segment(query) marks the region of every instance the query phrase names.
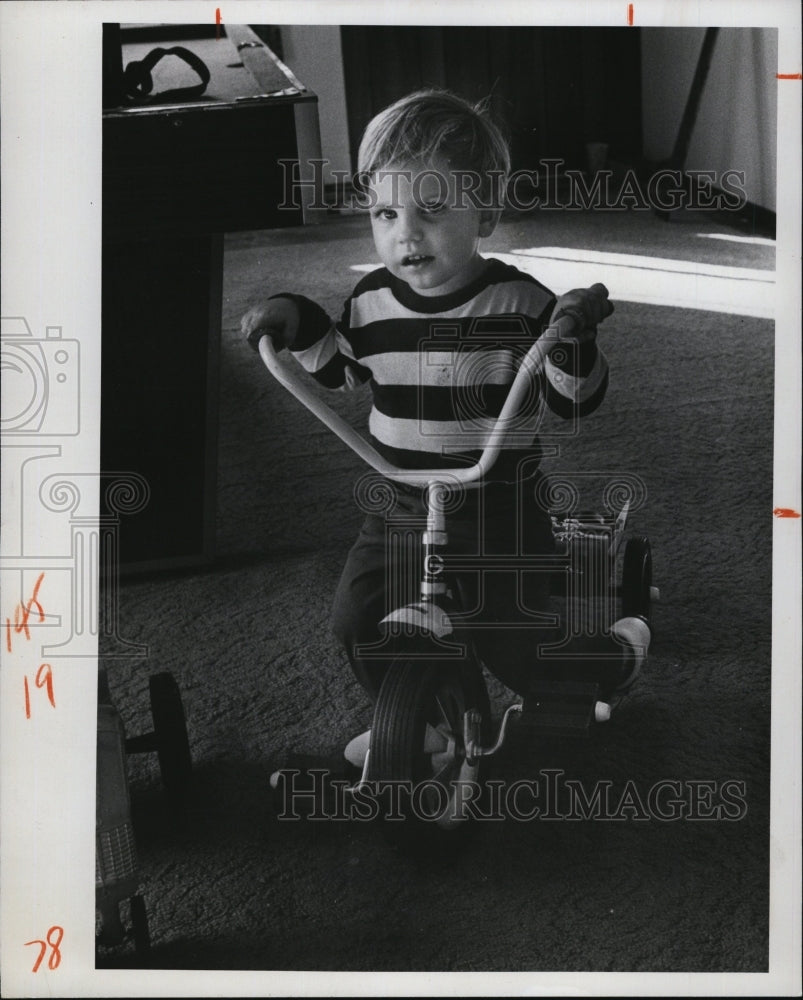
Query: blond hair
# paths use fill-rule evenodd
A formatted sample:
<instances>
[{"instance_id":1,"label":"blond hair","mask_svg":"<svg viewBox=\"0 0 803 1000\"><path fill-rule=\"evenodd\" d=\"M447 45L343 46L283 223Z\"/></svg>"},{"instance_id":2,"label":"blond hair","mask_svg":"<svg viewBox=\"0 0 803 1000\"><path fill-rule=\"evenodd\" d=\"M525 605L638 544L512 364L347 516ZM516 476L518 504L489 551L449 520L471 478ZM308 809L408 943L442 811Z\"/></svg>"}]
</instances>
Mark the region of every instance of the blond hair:
<instances>
[{"instance_id":1,"label":"blond hair","mask_svg":"<svg viewBox=\"0 0 803 1000\"><path fill-rule=\"evenodd\" d=\"M492 204L501 206L507 178L510 172L510 157L508 144L499 127L489 116L485 101L474 105L449 91L432 89L425 89L410 94L384 109L371 120L365 130L359 147L356 186L363 189L376 172L415 162L430 163L437 157L444 159L450 169L474 173L478 180L476 187L482 198L491 199Z\"/></svg>"}]
</instances>

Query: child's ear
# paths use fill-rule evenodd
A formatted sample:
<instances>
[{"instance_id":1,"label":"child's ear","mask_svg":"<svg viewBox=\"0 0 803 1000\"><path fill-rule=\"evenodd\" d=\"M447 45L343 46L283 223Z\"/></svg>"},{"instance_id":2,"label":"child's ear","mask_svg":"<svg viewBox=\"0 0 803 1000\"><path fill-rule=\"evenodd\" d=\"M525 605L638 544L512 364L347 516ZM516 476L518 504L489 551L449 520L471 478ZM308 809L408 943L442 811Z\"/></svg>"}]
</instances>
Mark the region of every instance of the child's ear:
<instances>
[{"instance_id":1,"label":"child's ear","mask_svg":"<svg viewBox=\"0 0 803 1000\"><path fill-rule=\"evenodd\" d=\"M480 212L479 237L484 238L490 236L494 231L498 223L501 216L501 209L482 209Z\"/></svg>"}]
</instances>

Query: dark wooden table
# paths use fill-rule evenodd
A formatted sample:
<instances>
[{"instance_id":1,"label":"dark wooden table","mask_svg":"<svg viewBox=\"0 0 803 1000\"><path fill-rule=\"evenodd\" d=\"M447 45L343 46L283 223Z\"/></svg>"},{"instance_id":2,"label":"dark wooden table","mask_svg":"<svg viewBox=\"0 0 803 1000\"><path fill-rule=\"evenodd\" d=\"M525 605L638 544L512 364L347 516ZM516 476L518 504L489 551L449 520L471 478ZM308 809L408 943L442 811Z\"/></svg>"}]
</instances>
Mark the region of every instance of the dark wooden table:
<instances>
[{"instance_id":1,"label":"dark wooden table","mask_svg":"<svg viewBox=\"0 0 803 1000\"><path fill-rule=\"evenodd\" d=\"M288 226L315 220L308 190L287 192L286 175L320 157L316 96L304 87L248 26L109 26L104 48L123 67L142 60L152 49L182 46L202 59L211 77L203 94L187 100L170 92L200 83L198 75L175 55L163 57L152 70L153 92L146 101L128 102L114 89L104 88L115 102L103 110L103 192L101 468L106 481L118 473L136 472L148 482L148 504L124 517L119 530L120 563L124 571L181 568L210 562L214 555L218 362L220 336L223 233Z\"/></svg>"}]
</instances>

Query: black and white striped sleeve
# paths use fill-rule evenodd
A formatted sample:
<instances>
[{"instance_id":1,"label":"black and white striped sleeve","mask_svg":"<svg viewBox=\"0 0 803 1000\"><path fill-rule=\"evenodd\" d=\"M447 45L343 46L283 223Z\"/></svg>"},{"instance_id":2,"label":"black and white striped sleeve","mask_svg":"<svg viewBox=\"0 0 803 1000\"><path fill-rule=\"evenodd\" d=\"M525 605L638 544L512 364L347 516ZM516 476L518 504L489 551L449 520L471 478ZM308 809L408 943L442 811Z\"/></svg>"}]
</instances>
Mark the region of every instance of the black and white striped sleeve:
<instances>
[{"instance_id":1,"label":"black and white striped sleeve","mask_svg":"<svg viewBox=\"0 0 803 1000\"><path fill-rule=\"evenodd\" d=\"M563 417L584 416L596 410L604 398L608 383L608 362L594 340L579 344L566 341L556 346L550 351L545 364L545 374L547 386L547 404L553 412Z\"/></svg>"},{"instance_id":2,"label":"black and white striped sleeve","mask_svg":"<svg viewBox=\"0 0 803 1000\"><path fill-rule=\"evenodd\" d=\"M356 361L347 338L318 304L304 296L292 294L277 296L292 299L299 311L299 326L297 334L289 349L301 366L321 384L329 389L351 389L365 382L370 376L370 372ZM346 305L340 327L348 330L350 300Z\"/></svg>"}]
</instances>

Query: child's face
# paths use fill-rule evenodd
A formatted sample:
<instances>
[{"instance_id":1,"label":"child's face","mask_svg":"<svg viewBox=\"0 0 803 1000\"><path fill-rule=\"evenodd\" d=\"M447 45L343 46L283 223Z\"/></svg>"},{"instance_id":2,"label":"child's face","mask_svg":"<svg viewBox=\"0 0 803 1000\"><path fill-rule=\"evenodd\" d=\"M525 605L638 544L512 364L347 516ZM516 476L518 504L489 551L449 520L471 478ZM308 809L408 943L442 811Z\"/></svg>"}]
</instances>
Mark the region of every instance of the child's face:
<instances>
[{"instance_id":1,"label":"child's face","mask_svg":"<svg viewBox=\"0 0 803 1000\"><path fill-rule=\"evenodd\" d=\"M478 252L479 238L492 234L499 213L480 209L471 205L468 198L458 193L458 180L450 168L437 160L427 164L413 163L377 171L370 184L370 215L375 244L382 262L392 274L409 284L414 291L425 296L443 295L460 289L480 274L484 263Z\"/></svg>"}]
</instances>

